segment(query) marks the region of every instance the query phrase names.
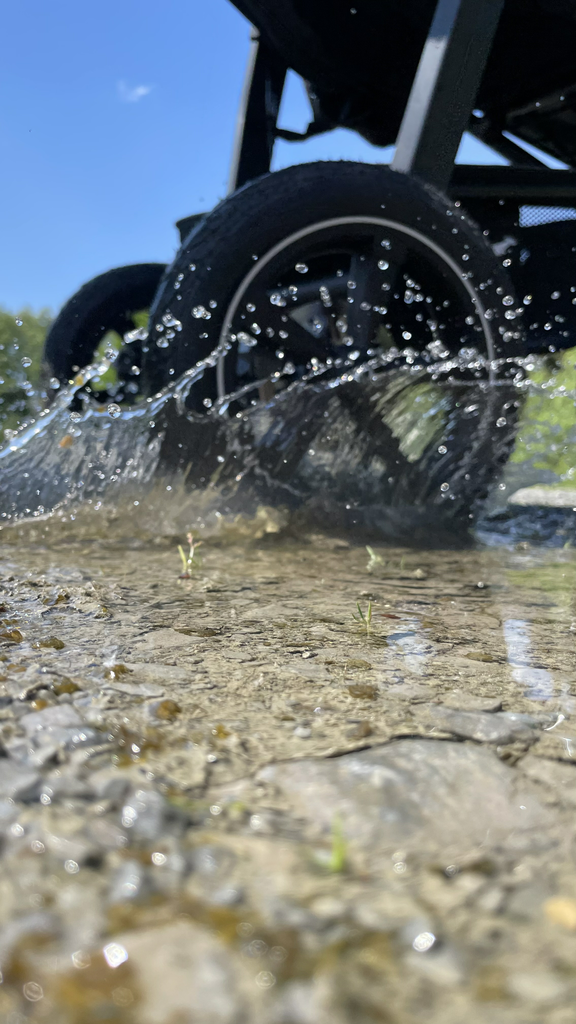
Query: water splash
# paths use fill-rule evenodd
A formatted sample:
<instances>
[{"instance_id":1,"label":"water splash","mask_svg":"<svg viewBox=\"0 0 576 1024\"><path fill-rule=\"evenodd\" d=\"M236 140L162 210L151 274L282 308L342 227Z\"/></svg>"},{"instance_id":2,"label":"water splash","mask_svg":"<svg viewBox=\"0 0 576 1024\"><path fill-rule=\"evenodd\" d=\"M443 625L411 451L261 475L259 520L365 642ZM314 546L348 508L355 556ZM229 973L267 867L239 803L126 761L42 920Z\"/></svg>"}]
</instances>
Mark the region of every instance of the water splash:
<instances>
[{"instance_id":1,"label":"water splash","mask_svg":"<svg viewBox=\"0 0 576 1024\"><path fill-rule=\"evenodd\" d=\"M110 512L124 521L124 529L176 533L192 525L220 527L241 515L256 518L262 508L272 509L302 530L314 525L430 545L464 538L489 493L488 514L494 519L503 514L512 482L517 481L519 461L514 460L528 428L522 417L532 401L574 402L574 394L564 385L534 373L535 360L495 360L489 365L472 351L448 359L444 351L424 365L408 348L361 361L355 351L342 361L337 373L316 359L306 377L294 381L291 365L214 402L201 414L188 410L188 399L198 381L228 350L224 345L153 397L129 406L98 402L83 390L88 381L105 373L111 361L104 359L80 372L71 386L58 392L52 405L9 437L0 453L0 521L10 525L27 519L68 523L99 513L103 531L110 528ZM494 482L512 453L502 483ZM285 388L273 394L280 380Z\"/></svg>"}]
</instances>

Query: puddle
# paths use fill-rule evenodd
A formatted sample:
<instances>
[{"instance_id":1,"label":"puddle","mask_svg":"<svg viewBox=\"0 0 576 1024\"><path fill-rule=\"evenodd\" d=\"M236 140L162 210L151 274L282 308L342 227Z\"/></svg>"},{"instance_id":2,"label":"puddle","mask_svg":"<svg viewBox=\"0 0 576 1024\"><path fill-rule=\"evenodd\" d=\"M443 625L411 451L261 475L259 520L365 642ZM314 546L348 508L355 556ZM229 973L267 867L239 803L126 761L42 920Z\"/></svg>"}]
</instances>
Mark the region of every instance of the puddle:
<instances>
[{"instance_id":1,"label":"puddle","mask_svg":"<svg viewBox=\"0 0 576 1024\"><path fill-rule=\"evenodd\" d=\"M319 370L275 397L229 416L225 403L201 416L184 412L186 394L202 367L140 406L70 405L70 393L7 440L0 454L1 571L0 692L0 829L3 837L0 912L0 1015L12 1024L35 1020L56 1024L169 1024L172 1020L285 1024L415 1021L520 1024L571 1021L576 990L576 886L573 815L576 802L575 554L571 510L534 512L505 500L523 485L570 485L571 467L539 464L546 452L528 450L543 413L539 379L491 385L452 378L454 366L387 369L380 358L327 381ZM563 410L574 397L555 392Z\"/></svg>"}]
</instances>

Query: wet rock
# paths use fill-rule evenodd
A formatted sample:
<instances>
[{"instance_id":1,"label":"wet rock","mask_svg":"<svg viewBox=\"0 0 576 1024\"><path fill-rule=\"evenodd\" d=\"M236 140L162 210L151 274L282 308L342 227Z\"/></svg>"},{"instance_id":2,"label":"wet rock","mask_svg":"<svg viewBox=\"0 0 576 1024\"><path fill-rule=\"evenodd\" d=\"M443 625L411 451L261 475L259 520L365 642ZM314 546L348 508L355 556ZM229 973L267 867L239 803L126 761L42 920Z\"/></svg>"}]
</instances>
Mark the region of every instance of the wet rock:
<instances>
[{"instance_id":1,"label":"wet rock","mask_svg":"<svg viewBox=\"0 0 576 1024\"><path fill-rule=\"evenodd\" d=\"M0 762L0 796L8 799L27 801L37 799L39 795L41 782L40 775L37 771L23 766L10 759L2 758Z\"/></svg>"},{"instance_id":2,"label":"wet rock","mask_svg":"<svg viewBox=\"0 0 576 1024\"><path fill-rule=\"evenodd\" d=\"M100 800L108 800L115 804L120 804L125 798L133 783L131 775L118 769L106 767L91 774L88 784L94 797Z\"/></svg>"},{"instance_id":3,"label":"wet rock","mask_svg":"<svg viewBox=\"0 0 576 1024\"><path fill-rule=\"evenodd\" d=\"M204 785L207 775L207 749L204 744L190 743L184 747L160 752L150 751L147 761L148 766L158 777L163 779L168 783L183 790L199 789Z\"/></svg>"},{"instance_id":4,"label":"wet rock","mask_svg":"<svg viewBox=\"0 0 576 1024\"><path fill-rule=\"evenodd\" d=\"M83 724L82 720L76 711L68 706L54 705L37 712L29 713L19 721L29 737L40 731L51 731L55 729L70 728L81 728Z\"/></svg>"},{"instance_id":5,"label":"wet rock","mask_svg":"<svg viewBox=\"0 0 576 1024\"><path fill-rule=\"evenodd\" d=\"M558 727L544 733L534 751L534 756L572 763L576 763L576 732L573 726L561 723Z\"/></svg>"},{"instance_id":6,"label":"wet rock","mask_svg":"<svg viewBox=\"0 0 576 1024\"><path fill-rule=\"evenodd\" d=\"M115 822L111 821L107 818L98 818L90 823L87 828L87 836L99 849L108 850L115 850L125 848L128 844L128 836L125 830L122 830Z\"/></svg>"},{"instance_id":7,"label":"wet rock","mask_svg":"<svg viewBox=\"0 0 576 1024\"><path fill-rule=\"evenodd\" d=\"M213 844L201 846L194 851L191 861L191 865L193 873L187 887L188 893L207 900L214 905L225 906L233 906L241 900L243 893L241 886L234 876L234 870L236 866L236 857L233 851L225 847Z\"/></svg>"},{"instance_id":8,"label":"wet rock","mask_svg":"<svg viewBox=\"0 0 576 1024\"><path fill-rule=\"evenodd\" d=\"M352 853L372 860L401 847L426 860L439 858L449 864L480 849L485 852L500 845L521 849L545 843L549 814L530 792L516 793L514 772L486 748L433 740L406 739L360 753L322 761L305 760L272 765L261 770L256 778L275 787L298 817L305 819L315 834L329 834L335 820L339 820Z\"/></svg>"},{"instance_id":9,"label":"wet rock","mask_svg":"<svg viewBox=\"0 0 576 1024\"><path fill-rule=\"evenodd\" d=\"M141 788L135 791L127 798L122 809L122 814L121 818L123 827L129 830L130 841L151 842L156 840L163 834L168 814L168 805L158 790Z\"/></svg>"},{"instance_id":10,"label":"wet rock","mask_svg":"<svg viewBox=\"0 0 576 1024\"><path fill-rule=\"evenodd\" d=\"M110 903L116 903L127 902L145 898L151 891L146 869L143 864L135 860L130 860L121 865L113 880L109 896Z\"/></svg>"},{"instance_id":11,"label":"wet rock","mask_svg":"<svg viewBox=\"0 0 576 1024\"><path fill-rule=\"evenodd\" d=\"M91 789L87 782L72 772L57 773L52 773L43 781L41 798L43 803L66 800L75 798L80 799L89 799L92 794Z\"/></svg>"},{"instance_id":12,"label":"wet rock","mask_svg":"<svg viewBox=\"0 0 576 1024\"><path fill-rule=\"evenodd\" d=\"M541 791L541 799L548 803L562 803L570 807L576 807L576 766L564 762L552 760L530 753L522 759L518 766L519 770L535 783L539 784Z\"/></svg>"},{"instance_id":13,"label":"wet rock","mask_svg":"<svg viewBox=\"0 0 576 1024\"><path fill-rule=\"evenodd\" d=\"M141 1024L164 1024L171 1020L192 1020L208 1024L236 1024L240 1019L250 1020L249 1008L238 993L238 983L232 957L225 947L205 929L189 921L182 920L162 927L126 933L114 938L126 951L142 997L137 1016Z\"/></svg>"},{"instance_id":14,"label":"wet rock","mask_svg":"<svg viewBox=\"0 0 576 1024\"><path fill-rule=\"evenodd\" d=\"M443 697L442 702L444 706L453 710L472 712L485 712L487 713L500 711L502 707L502 697L488 697L476 696L460 690L455 690Z\"/></svg>"},{"instance_id":15,"label":"wet rock","mask_svg":"<svg viewBox=\"0 0 576 1024\"><path fill-rule=\"evenodd\" d=\"M171 665L151 662L127 662L127 667L135 676L135 682L147 684L154 687L154 692L148 695L160 697L173 686L181 685L185 687L187 691L194 691L214 688L214 684L201 673ZM158 637L159 630L154 630L151 636L151 652L156 653L157 649L154 642ZM173 639L178 638L178 634L171 630L162 631L170 634ZM179 640L190 644L190 638L180 636Z\"/></svg>"},{"instance_id":16,"label":"wet rock","mask_svg":"<svg viewBox=\"0 0 576 1024\"><path fill-rule=\"evenodd\" d=\"M58 933L59 927L56 917L51 914L43 912L24 914L8 924L0 931L0 969L5 968L14 949L27 939L33 939L45 941Z\"/></svg>"},{"instance_id":17,"label":"wet rock","mask_svg":"<svg viewBox=\"0 0 576 1024\"><path fill-rule=\"evenodd\" d=\"M506 712L487 713L480 711L458 711L442 706L431 706L426 709L431 722L440 729L461 738L485 743L504 744L516 742L533 743L538 737L537 729L542 727L544 723L529 715Z\"/></svg>"},{"instance_id":18,"label":"wet rock","mask_svg":"<svg viewBox=\"0 0 576 1024\"><path fill-rule=\"evenodd\" d=\"M531 1004L544 1005L549 1005L559 1001L568 991L568 983L563 979L549 971L535 970L528 972L515 972L508 977L507 986L510 994Z\"/></svg>"},{"instance_id":19,"label":"wet rock","mask_svg":"<svg viewBox=\"0 0 576 1024\"><path fill-rule=\"evenodd\" d=\"M96 743L103 738L101 734L89 726L85 725L75 709L67 704L57 704L26 715L19 720L33 746L33 750L29 753L32 763L41 766L54 758L61 747L71 750L77 747Z\"/></svg>"},{"instance_id":20,"label":"wet rock","mask_svg":"<svg viewBox=\"0 0 576 1024\"><path fill-rule=\"evenodd\" d=\"M75 874L79 866L85 864L88 860L98 860L98 850L85 835L78 833L67 835L50 831L46 829L43 834L43 841L47 849L55 856L64 862L67 871L71 874Z\"/></svg>"}]
</instances>

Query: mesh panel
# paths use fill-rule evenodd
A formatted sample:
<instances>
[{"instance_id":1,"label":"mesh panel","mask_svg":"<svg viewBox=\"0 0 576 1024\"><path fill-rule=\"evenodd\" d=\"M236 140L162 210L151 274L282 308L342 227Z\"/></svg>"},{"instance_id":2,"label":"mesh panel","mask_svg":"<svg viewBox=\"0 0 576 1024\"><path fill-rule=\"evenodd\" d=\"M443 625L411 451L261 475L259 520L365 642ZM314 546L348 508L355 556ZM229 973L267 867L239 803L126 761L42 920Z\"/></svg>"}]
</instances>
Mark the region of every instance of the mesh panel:
<instances>
[{"instance_id":1,"label":"mesh panel","mask_svg":"<svg viewBox=\"0 0 576 1024\"><path fill-rule=\"evenodd\" d=\"M576 208L567 208L527 205L520 207L520 212L519 223L520 227L529 227L541 224L548 223L571 220L576 220Z\"/></svg>"}]
</instances>

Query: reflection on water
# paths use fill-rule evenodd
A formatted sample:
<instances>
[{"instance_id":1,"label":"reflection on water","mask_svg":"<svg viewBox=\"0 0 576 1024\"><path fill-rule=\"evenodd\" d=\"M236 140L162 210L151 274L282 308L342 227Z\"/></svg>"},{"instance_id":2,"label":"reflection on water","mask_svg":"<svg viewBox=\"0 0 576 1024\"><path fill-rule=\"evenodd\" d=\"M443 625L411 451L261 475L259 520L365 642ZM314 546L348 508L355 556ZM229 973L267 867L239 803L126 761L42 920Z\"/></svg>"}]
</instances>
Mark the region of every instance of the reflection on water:
<instances>
[{"instance_id":1,"label":"reflection on water","mask_svg":"<svg viewBox=\"0 0 576 1024\"><path fill-rule=\"evenodd\" d=\"M519 619L508 619L504 621L503 628L508 661L512 669L512 676L515 681L522 684L526 687L526 696L536 700L546 700L554 691L553 677L550 672L540 667L533 667L533 655L531 643L529 622Z\"/></svg>"}]
</instances>

